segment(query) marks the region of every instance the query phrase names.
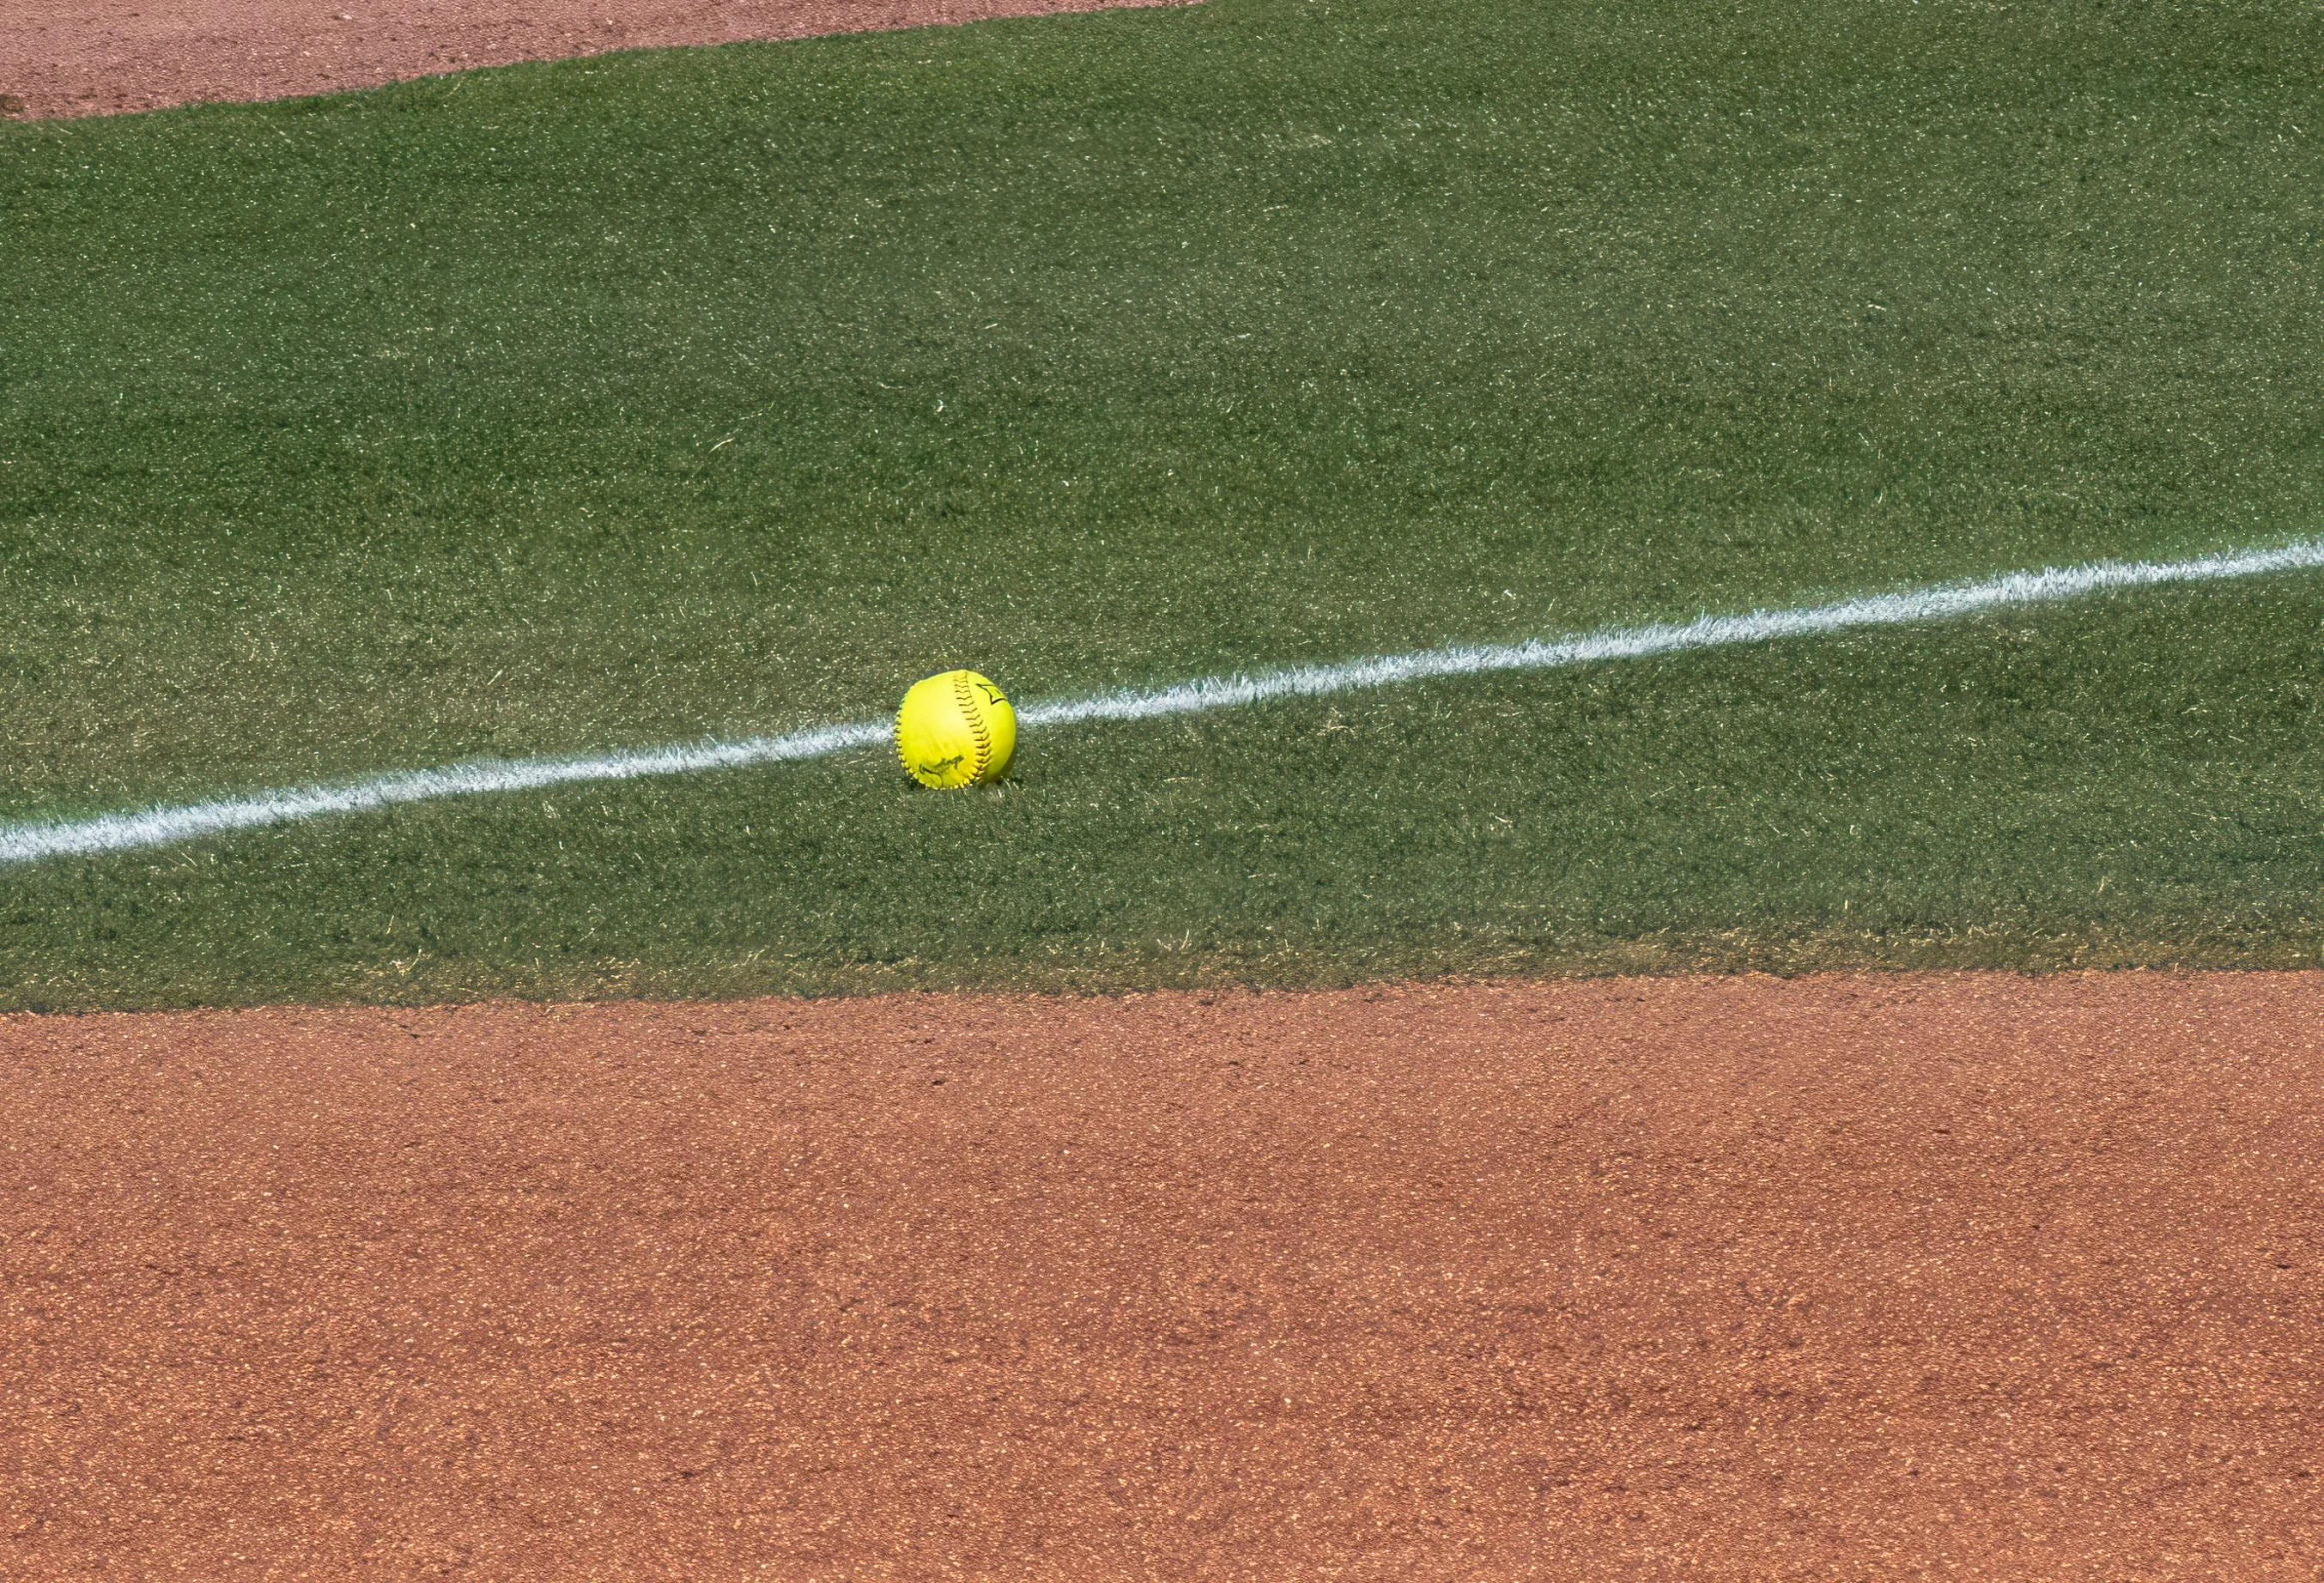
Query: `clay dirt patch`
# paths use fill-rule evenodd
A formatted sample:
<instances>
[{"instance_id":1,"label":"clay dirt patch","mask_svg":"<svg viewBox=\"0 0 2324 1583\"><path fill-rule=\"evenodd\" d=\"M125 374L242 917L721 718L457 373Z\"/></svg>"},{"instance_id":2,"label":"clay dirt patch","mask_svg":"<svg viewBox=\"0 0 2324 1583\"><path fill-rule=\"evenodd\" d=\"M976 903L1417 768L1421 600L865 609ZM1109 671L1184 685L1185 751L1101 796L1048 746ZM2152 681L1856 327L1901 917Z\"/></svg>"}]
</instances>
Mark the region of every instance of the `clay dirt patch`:
<instances>
[{"instance_id":1,"label":"clay dirt patch","mask_svg":"<svg viewBox=\"0 0 2324 1583\"><path fill-rule=\"evenodd\" d=\"M529 60L569 58L626 49L759 41L1092 10L1174 0L0 0L0 113L44 117L121 113L213 100L267 100L369 87L413 77Z\"/></svg>"},{"instance_id":2,"label":"clay dirt patch","mask_svg":"<svg viewBox=\"0 0 2324 1583\"><path fill-rule=\"evenodd\" d=\"M0 1020L0 1077L11 1096L0 1159L0 1571L12 1576L419 1574L843 1578L2307 1577L2324 1542L2324 975L1677 980L1300 995L322 1011Z\"/></svg>"}]
</instances>

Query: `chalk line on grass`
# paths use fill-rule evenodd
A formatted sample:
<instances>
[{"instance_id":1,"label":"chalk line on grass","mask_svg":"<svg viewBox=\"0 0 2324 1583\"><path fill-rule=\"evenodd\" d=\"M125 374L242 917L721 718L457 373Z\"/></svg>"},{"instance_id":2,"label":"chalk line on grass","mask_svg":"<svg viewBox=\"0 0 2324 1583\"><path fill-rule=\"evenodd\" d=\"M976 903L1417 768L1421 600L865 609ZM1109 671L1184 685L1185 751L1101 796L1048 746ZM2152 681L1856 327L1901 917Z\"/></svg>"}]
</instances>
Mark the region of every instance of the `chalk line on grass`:
<instances>
[{"instance_id":1,"label":"chalk line on grass","mask_svg":"<svg viewBox=\"0 0 2324 1583\"><path fill-rule=\"evenodd\" d=\"M1452 646L1412 653L1201 679L1156 690L1137 690L1032 704L1018 711L1023 728L1159 718L1440 678L1557 668L1865 628L1937 620L2013 605L2057 602L2103 591L2233 579L2324 566L2324 538L2275 547L2172 562L2096 562L1803 607L1617 629L1509 645ZM79 819L0 825L0 865L167 846L215 834L445 798L821 758L886 742L888 723L864 720L773 736L562 759L474 762Z\"/></svg>"}]
</instances>

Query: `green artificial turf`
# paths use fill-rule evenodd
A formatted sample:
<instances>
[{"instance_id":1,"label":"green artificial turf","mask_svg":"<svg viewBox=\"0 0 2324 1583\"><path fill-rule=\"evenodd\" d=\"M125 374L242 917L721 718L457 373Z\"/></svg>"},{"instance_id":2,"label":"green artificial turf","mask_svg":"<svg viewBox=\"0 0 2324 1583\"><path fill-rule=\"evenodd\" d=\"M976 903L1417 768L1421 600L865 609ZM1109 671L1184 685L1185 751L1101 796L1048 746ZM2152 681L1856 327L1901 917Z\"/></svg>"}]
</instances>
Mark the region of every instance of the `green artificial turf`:
<instances>
[{"instance_id":1,"label":"green artificial turf","mask_svg":"<svg viewBox=\"0 0 2324 1583\"><path fill-rule=\"evenodd\" d=\"M1790 602L2051 562L2269 543L2323 529L2324 16L2308 6L1608 6L1219 0L1198 7L517 68L324 100L0 131L0 818L39 818L492 754L568 753L881 714L915 675L965 662L1033 698L1229 669ZM1700 964L2313 962L2324 939L2324 576L2133 596L1977 622L1028 737L1020 781L995 794L913 795L875 757L477 802L0 871L0 1005L1254 980Z\"/></svg>"}]
</instances>

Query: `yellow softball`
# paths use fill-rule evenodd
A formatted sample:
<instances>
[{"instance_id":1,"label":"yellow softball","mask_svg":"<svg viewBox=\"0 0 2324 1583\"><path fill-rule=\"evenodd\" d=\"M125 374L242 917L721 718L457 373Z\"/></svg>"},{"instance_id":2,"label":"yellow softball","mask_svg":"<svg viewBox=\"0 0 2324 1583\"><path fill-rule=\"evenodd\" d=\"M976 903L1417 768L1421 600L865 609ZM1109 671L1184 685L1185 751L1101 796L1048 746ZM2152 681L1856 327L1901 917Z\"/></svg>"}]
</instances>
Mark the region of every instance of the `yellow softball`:
<instances>
[{"instance_id":1,"label":"yellow softball","mask_svg":"<svg viewBox=\"0 0 2324 1583\"><path fill-rule=\"evenodd\" d=\"M997 780L1007 769L1015 749L1016 721L1013 709L1001 690L982 674L968 670L952 670L920 681L907 691L895 723L895 744L903 767L916 781L929 788L958 788Z\"/></svg>"}]
</instances>

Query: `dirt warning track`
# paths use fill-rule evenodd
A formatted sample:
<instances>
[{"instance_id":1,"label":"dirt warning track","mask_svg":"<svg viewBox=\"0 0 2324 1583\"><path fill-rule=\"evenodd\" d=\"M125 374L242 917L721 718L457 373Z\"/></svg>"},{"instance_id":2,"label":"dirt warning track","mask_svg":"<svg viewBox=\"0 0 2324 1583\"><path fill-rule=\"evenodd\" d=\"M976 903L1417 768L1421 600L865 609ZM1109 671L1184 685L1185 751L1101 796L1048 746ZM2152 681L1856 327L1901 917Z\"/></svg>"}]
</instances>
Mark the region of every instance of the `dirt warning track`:
<instances>
[{"instance_id":1,"label":"dirt warning track","mask_svg":"<svg viewBox=\"0 0 2324 1583\"><path fill-rule=\"evenodd\" d=\"M117 1575L880 1578L2302 1577L2324 1546L2324 976L1630 981L1312 995L322 1011L0 1020L0 1576Z\"/></svg>"},{"instance_id":2,"label":"dirt warning track","mask_svg":"<svg viewBox=\"0 0 2324 1583\"><path fill-rule=\"evenodd\" d=\"M1099 9L1115 5L1165 4L1174 0L0 0L0 113L43 117L119 113L204 101L267 100L369 87L407 78L536 59L563 59L625 49L772 40Z\"/></svg>"}]
</instances>

